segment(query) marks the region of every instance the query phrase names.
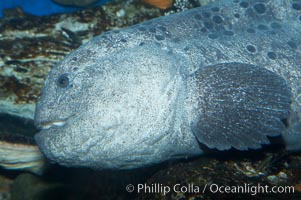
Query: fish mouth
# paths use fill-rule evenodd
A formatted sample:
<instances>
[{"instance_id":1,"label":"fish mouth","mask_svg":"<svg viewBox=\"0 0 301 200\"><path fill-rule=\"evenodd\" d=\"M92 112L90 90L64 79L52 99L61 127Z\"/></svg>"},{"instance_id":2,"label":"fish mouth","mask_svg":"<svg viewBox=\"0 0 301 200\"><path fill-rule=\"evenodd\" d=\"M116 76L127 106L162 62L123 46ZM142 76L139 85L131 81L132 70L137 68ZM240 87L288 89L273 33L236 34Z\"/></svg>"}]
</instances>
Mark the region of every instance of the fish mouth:
<instances>
[{"instance_id":1,"label":"fish mouth","mask_svg":"<svg viewBox=\"0 0 301 200\"><path fill-rule=\"evenodd\" d=\"M67 122L67 120L53 120L55 121L44 122L40 124L40 128L43 130L49 129L56 126L59 127L60 127L64 126Z\"/></svg>"},{"instance_id":2,"label":"fish mouth","mask_svg":"<svg viewBox=\"0 0 301 200\"><path fill-rule=\"evenodd\" d=\"M64 119L62 119L47 121L41 122L38 126L40 129L45 130L55 127L63 127L67 123L69 119L76 115L77 114L74 114Z\"/></svg>"}]
</instances>

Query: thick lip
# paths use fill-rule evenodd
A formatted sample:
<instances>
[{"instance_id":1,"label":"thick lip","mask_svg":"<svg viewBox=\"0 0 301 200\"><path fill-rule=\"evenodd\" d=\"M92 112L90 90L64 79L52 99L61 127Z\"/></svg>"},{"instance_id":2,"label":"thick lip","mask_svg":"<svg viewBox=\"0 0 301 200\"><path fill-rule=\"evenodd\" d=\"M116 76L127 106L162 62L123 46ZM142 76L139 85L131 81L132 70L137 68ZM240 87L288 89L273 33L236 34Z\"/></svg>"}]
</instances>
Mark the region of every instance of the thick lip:
<instances>
[{"instance_id":1,"label":"thick lip","mask_svg":"<svg viewBox=\"0 0 301 200\"><path fill-rule=\"evenodd\" d=\"M67 122L67 120L53 120L55 121L43 122L40 126L40 127L42 130L49 129L52 127L56 126L60 127L64 126Z\"/></svg>"},{"instance_id":2,"label":"thick lip","mask_svg":"<svg viewBox=\"0 0 301 200\"><path fill-rule=\"evenodd\" d=\"M77 114L72 114L72 115L64 119L55 120L43 122L39 125L39 128L43 130L49 129L53 127L61 127L65 125L69 119L75 116Z\"/></svg>"}]
</instances>

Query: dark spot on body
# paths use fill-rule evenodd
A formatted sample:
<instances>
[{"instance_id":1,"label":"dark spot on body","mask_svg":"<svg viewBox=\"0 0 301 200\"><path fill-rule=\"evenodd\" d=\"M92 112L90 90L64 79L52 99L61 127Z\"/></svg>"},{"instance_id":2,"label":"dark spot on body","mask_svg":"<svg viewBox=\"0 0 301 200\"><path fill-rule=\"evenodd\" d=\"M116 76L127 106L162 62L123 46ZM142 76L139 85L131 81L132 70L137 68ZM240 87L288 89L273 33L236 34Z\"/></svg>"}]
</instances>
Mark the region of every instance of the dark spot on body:
<instances>
[{"instance_id":1,"label":"dark spot on body","mask_svg":"<svg viewBox=\"0 0 301 200\"><path fill-rule=\"evenodd\" d=\"M146 44L144 42L140 42L139 45L140 46L142 46Z\"/></svg>"},{"instance_id":2,"label":"dark spot on body","mask_svg":"<svg viewBox=\"0 0 301 200\"><path fill-rule=\"evenodd\" d=\"M196 23L197 24L193 24L193 28L196 29L197 29L201 28L200 24Z\"/></svg>"},{"instance_id":3,"label":"dark spot on body","mask_svg":"<svg viewBox=\"0 0 301 200\"><path fill-rule=\"evenodd\" d=\"M256 48L252 45L247 45L246 48L249 52L253 53L256 52Z\"/></svg>"},{"instance_id":4,"label":"dark spot on body","mask_svg":"<svg viewBox=\"0 0 301 200\"><path fill-rule=\"evenodd\" d=\"M152 27L150 29L149 27L149 32L154 33L156 32L156 29Z\"/></svg>"},{"instance_id":5,"label":"dark spot on body","mask_svg":"<svg viewBox=\"0 0 301 200\"><path fill-rule=\"evenodd\" d=\"M107 33L105 33L100 37L105 40L108 39L107 35L104 35Z\"/></svg>"},{"instance_id":6,"label":"dark spot on body","mask_svg":"<svg viewBox=\"0 0 301 200\"><path fill-rule=\"evenodd\" d=\"M146 25L152 25L153 22L150 20L143 23Z\"/></svg>"},{"instance_id":7,"label":"dark spot on body","mask_svg":"<svg viewBox=\"0 0 301 200\"><path fill-rule=\"evenodd\" d=\"M294 41L290 41L286 43L293 49L297 49L297 45Z\"/></svg>"},{"instance_id":8,"label":"dark spot on body","mask_svg":"<svg viewBox=\"0 0 301 200\"><path fill-rule=\"evenodd\" d=\"M292 6L292 8L299 11L300 9L301 11L301 3L293 3Z\"/></svg>"},{"instance_id":9,"label":"dark spot on body","mask_svg":"<svg viewBox=\"0 0 301 200\"><path fill-rule=\"evenodd\" d=\"M239 13L235 13L234 16L236 18L240 18L240 14Z\"/></svg>"},{"instance_id":10,"label":"dark spot on body","mask_svg":"<svg viewBox=\"0 0 301 200\"><path fill-rule=\"evenodd\" d=\"M204 33L208 31L207 30L206 28L202 28L201 31L202 32Z\"/></svg>"},{"instance_id":11,"label":"dark spot on body","mask_svg":"<svg viewBox=\"0 0 301 200\"><path fill-rule=\"evenodd\" d=\"M219 12L220 11L219 7L214 7L210 9L214 12Z\"/></svg>"},{"instance_id":12,"label":"dark spot on body","mask_svg":"<svg viewBox=\"0 0 301 200\"><path fill-rule=\"evenodd\" d=\"M256 33L255 29L251 28L248 28L247 31L249 33Z\"/></svg>"},{"instance_id":13,"label":"dark spot on body","mask_svg":"<svg viewBox=\"0 0 301 200\"><path fill-rule=\"evenodd\" d=\"M272 35L276 35L277 33L274 31L270 31L271 36Z\"/></svg>"},{"instance_id":14,"label":"dark spot on body","mask_svg":"<svg viewBox=\"0 0 301 200\"><path fill-rule=\"evenodd\" d=\"M197 20L202 20L202 16L199 14L197 14L193 17Z\"/></svg>"},{"instance_id":15,"label":"dark spot on body","mask_svg":"<svg viewBox=\"0 0 301 200\"><path fill-rule=\"evenodd\" d=\"M72 60L73 61L77 61L79 59L77 57L73 57Z\"/></svg>"},{"instance_id":16,"label":"dark spot on body","mask_svg":"<svg viewBox=\"0 0 301 200\"><path fill-rule=\"evenodd\" d=\"M214 15L216 16L212 16L214 17L212 18L215 23L220 24L223 22L222 16L221 18L219 15Z\"/></svg>"},{"instance_id":17,"label":"dark spot on body","mask_svg":"<svg viewBox=\"0 0 301 200\"><path fill-rule=\"evenodd\" d=\"M276 55L274 52L268 52L267 55L270 59L275 60L277 56Z\"/></svg>"},{"instance_id":18,"label":"dark spot on body","mask_svg":"<svg viewBox=\"0 0 301 200\"><path fill-rule=\"evenodd\" d=\"M224 35L231 36L235 35L234 34L234 32L232 31L226 31L225 30Z\"/></svg>"},{"instance_id":19,"label":"dark spot on body","mask_svg":"<svg viewBox=\"0 0 301 200\"><path fill-rule=\"evenodd\" d=\"M189 47L184 47L184 51L187 52L189 51Z\"/></svg>"},{"instance_id":20,"label":"dark spot on body","mask_svg":"<svg viewBox=\"0 0 301 200\"><path fill-rule=\"evenodd\" d=\"M299 17L299 21L301 21L301 14Z\"/></svg>"},{"instance_id":21,"label":"dark spot on body","mask_svg":"<svg viewBox=\"0 0 301 200\"><path fill-rule=\"evenodd\" d=\"M88 49L87 52L88 55L93 55L94 53L92 50Z\"/></svg>"},{"instance_id":22,"label":"dark spot on body","mask_svg":"<svg viewBox=\"0 0 301 200\"><path fill-rule=\"evenodd\" d=\"M181 41L180 38L176 37L172 40L172 41L176 43L179 43Z\"/></svg>"},{"instance_id":23,"label":"dark spot on body","mask_svg":"<svg viewBox=\"0 0 301 200\"><path fill-rule=\"evenodd\" d=\"M276 29L280 29L281 27L281 25L277 22L272 22L271 24L271 28Z\"/></svg>"},{"instance_id":24,"label":"dark spot on body","mask_svg":"<svg viewBox=\"0 0 301 200\"><path fill-rule=\"evenodd\" d=\"M127 41L127 40L123 38L123 39L120 40L121 42L126 43Z\"/></svg>"},{"instance_id":25,"label":"dark spot on body","mask_svg":"<svg viewBox=\"0 0 301 200\"><path fill-rule=\"evenodd\" d=\"M217 25L216 27L215 25L215 29L217 32L221 32L226 31L225 27L221 25Z\"/></svg>"},{"instance_id":26,"label":"dark spot on body","mask_svg":"<svg viewBox=\"0 0 301 200\"><path fill-rule=\"evenodd\" d=\"M159 41L164 40L166 38L162 35L155 35L155 39Z\"/></svg>"},{"instance_id":27,"label":"dark spot on body","mask_svg":"<svg viewBox=\"0 0 301 200\"><path fill-rule=\"evenodd\" d=\"M59 76L57 80L57 85L62 88L65 88L69 86L69 79L67 74L63 74Z\"/></svg>"},{"instance_id":28,"label":"dark spot on body","mask_svg":"<svg viewBox=\"0 0 301 200\"><path fill-rule=\"evenodd\" d=\"M268 30L268 27L266 25L260 24L257 26L257 29L262 30Z\"/></svg>"},{"instance_id":29,"label":"dark spot on body","mask_svg":"<svg viewBox=\"0 0 301 200\"><path fill-rule=\"evenodd\" d=\"M214 33L210 34L208 34L208 38L213 39L217 39L218 38L218 34Z\"/></svg>"},{"instance_id":30,"label":"dark spot on body","mask_svg":"<svg viewBox=\"0 0 301 200\"><path fill-rule=\"evenodd\" d=\"M258 3L253 6L253 7L255 11L259 14L261 14L265 13L266 9L265 5L262 3Z\"/></svg>"},{"instance_id":31,"label":"dark spot on body","mask_svg":"<svg viewBox=\"0 0 301 200\"><path fill-rule=\"evenodd\" d=\"M146 31L146 28L144 27L138 27L138 30L142 31Z\"/></svg>"},{"instance_id":32,"label":"dark spot on body","mask_svg":"<svg viewBox=\"0 0 301 200\"><path fill-rule=\"evenodd\" d=\"M249 3L244 1L240 2L239 6L240 4L240 7L245 8L249 7Z\"/></svg>"},{"instance_id":33,"label":"dark spot on body","mask_svg":"<svg viewBox=\"0 0 301 200\"><path fill-rule=\"evenodd\" d=\"M161 48L161 44L158 42L154 42L155 45Z\"/></svg>"},{"instance_id":34,"label":"dark spot on body","mask_svg":"<svg viewBox=\"0 0 301 200\"><path fill-rule=\"evenodd\" d=\"M168 31L167 30L166 27L162 26L159 26L158 29L164 32Z\"/></svg>"},{"instance_id":35,"label":"dark spot on body","mask_svg":"<svg viewBox=\"0 0 301 200\"><path fill-rule=\"evenodd\" d=\"M204 26L208 29L213 29L214 26L213 25L211 22L204 22Z\"/></svg>"},{"instance_id":36,"label":"dark spot on body","mask_svg":"<svg viewBox=\"0 0 301 200\"><path fill-rule=\"evenodd\" d=\"M73 67L72 70L74 71L76 71L80 68L76 67Z\"/></svg>"},{"instance_id":37,"label":"dark spot on body","mask_svg":"<svg viewBox=\"0 0 301 200\"><path fill-rule=\"evenodd\" d=\"M202 16L206 18L210 18L211 17L211 13L209 12L205 12L207 11L203 12L202 11Z\"/></svg>"}]
</instances>

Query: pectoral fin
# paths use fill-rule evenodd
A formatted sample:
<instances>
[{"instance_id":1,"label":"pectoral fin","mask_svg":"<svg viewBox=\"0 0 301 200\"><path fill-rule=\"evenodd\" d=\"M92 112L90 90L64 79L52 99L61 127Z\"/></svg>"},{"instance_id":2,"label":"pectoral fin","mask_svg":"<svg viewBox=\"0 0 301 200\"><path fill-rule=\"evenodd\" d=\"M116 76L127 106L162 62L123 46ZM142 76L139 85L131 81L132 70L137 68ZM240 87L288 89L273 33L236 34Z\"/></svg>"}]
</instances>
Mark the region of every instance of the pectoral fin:
<instances>
[{"instance_id":1,"label":"pectoral fin","mask_svg":"<svg viewBox=\"0 0 301 200\"><path fill-rule=\"evenodd\" d=\"M199 92L199 117L192 125L192 130L199 142L204 144L210 148L216 148L220 150L230 149L232 147L240 150L255 149L260 148L262 144L269 144L268 136L279 136L285 127L284 120L289 117L289 111L291 100L291 92L290 88L284 79L280 76L262 67L249 64L239 63L225 63L207 67L198 71L194 75L194 81L196 81Z\"/></svg>"}]
</instances>

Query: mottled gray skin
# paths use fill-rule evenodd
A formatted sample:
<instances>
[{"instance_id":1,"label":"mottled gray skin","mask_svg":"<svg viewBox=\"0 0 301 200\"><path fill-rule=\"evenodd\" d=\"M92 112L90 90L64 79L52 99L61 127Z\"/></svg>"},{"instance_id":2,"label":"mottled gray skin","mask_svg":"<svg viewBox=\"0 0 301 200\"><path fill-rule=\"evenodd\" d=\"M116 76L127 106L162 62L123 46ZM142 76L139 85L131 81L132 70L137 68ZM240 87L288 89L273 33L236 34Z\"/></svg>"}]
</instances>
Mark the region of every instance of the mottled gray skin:
<instances>
[{"instance_id":1,"label":"mottled gray skin","mask_svg":"<svg viewBox=\"0 0 301 200\"><path fill-rule=\"evenodd\" d=\"M248 1L248 5L235 1L224 0L207 6L156 19L118 31L111 31L96 37L69 55L59 64L53 68L46 79L41 98L37 104L35 120L38 127L45 128L45 124L52 127L40 131L35 138L41 149L50 160L66 166L79 166L95 168L135 168L176 158L199 155L203 153L199 144L203 143L209 147L224 150L232 147L243 150L257 148L269 142L266 136L278 135L262 133L260 139L247 143L251 139L230 135L226 137L225 145L219 143L219 135L211 135L206 139L201 138L207 134L202 132L196 133L195 127L210 124L210 119L203 119L208 108L214 112L215 105L210 100L205 104L199 99L217 92L206 82L201 82L208 77L200 78L202 70L212 66L229 66L222 63L235 63L239 70L241 66L256 66L265 70L266 77L270 76L266 71L273 73L280 84L274 87L280 91L272 91L270 96L276 93L274 98L284 102L286 97L291 103L287 109L284 103L275 119L279 122L276 129L281 131L288 149L295 150L301 149L301 25L301 12L298 8L299 2L286 0ZM59 83L62 75L69 78L69 83ZM285 128L280 121L283 116L288 117ZM269 84L270 80L262 80L263 88ZM56 126L54 122L64 124L64 126ZM231 142L231 138L237 139L237 143ZM259 2L264 2L264 8L260 4L255 6ZM287 90L280 88L282 82ZM261 102L260 97L254 101ZM255 46L255 50L247 45ZM260 107L254 110L260 112ZM227 76L231 77L231 70ZM212 127L214 131L219 127ZM253 107L248 104L244 107ZM232 108L231 112L236 113ZM282 94L287 94L285 98Z\"/></svg>"}]
</instances>

